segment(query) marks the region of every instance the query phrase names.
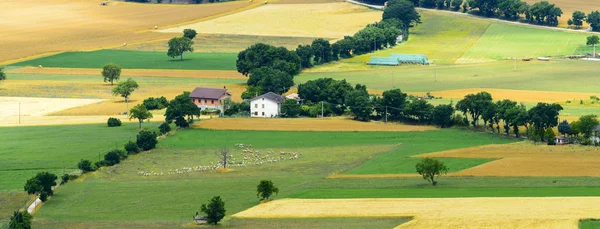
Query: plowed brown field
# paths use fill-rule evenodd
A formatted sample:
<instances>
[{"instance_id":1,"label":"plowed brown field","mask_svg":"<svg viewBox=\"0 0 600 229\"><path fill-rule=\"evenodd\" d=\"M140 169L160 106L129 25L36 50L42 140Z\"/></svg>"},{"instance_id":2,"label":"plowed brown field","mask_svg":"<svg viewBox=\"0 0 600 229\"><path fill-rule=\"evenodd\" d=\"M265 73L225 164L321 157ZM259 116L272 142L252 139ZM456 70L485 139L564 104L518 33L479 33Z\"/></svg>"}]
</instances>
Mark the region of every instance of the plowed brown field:
<instances>
[{"instance_id":1,"label":"plowed brown field","mask_svg":"<svg viewBox=\"0 0 600 229\"><path fill-rule=\"evenodd\" d=\"M181 23L206 19L251 8L258 5L258 1L239 1L216 4L187 5L143 4L117 2L111 2L106 6L101 6L102 0L57 0L47 1L25 0L2 0L0 4L2 11L0 17L0 63L47 53L93 49L123 45L125 43L132 43L171 38L173 34L156 33L148 32L156 26L160 28Z\"/></svg>"},{"instance_id":2,"label":"plowed brown field","mask_svg":"<svg viewBox=\"0 0 600 229\"><path fill-rule=\"evenodd\" d=\"M248 118L225 118L221 119L214 119L201 122L193 127L200 128L226 130L266 130L289 131L420 131L433 130L436 128L429 126L416 126L396 124L388 124L372 122L360 122L339 118L328 118L324 120L313 118L283 119Z\"/></svg>"},{"instance_id":3,"label":"plowed brown field","mask_svg":"<svg viewBox=\"0 0 600 229\"><path fill-rule=\"evenodd\" d=\"M421 198L399 199L290 199L278 200L262 204L234 215L237 218L282 218L339 217L414 217L414 221L398 226L397 228L538 228L578 228L578 219L597 217L597 213L600 209L600 197L551 197L537 198L531 197L529 198Z\"/></svg>"}]
</instances>

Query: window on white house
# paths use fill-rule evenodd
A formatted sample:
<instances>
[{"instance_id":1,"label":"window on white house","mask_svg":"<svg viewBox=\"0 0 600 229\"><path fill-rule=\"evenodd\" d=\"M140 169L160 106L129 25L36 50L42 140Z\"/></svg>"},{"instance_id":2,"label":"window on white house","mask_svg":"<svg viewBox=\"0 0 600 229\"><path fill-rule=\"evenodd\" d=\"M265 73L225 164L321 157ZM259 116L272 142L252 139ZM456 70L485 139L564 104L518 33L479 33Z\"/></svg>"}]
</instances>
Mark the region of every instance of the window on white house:
<instances>
[{"instance_id":1,"label":"window on white house","mask_svg":"<svg viewBox=\"0 0 600 229\"><path fill-rule=\"evenodd\" d=\"M262 116L265 116L265 112L262 112Z\"/></svg>"},{"instance_id":2,"label":"window on white house","mask_svg":"<svg viewBox=\"0 0 600 229\"><path fill-rule=\"evenodd\" d=\"M255 104L255 108L258 108L258 104Z\"/></svg>"},{"instance_id":3,"label":"window on white house","mask_svg":"<svg viewBox=\"0 0 600 229\"><path fill-rule=\"evenodd\" d=\"M262 104L262 108L265 108L265 104Z\"/></svg>"}]
</instances>

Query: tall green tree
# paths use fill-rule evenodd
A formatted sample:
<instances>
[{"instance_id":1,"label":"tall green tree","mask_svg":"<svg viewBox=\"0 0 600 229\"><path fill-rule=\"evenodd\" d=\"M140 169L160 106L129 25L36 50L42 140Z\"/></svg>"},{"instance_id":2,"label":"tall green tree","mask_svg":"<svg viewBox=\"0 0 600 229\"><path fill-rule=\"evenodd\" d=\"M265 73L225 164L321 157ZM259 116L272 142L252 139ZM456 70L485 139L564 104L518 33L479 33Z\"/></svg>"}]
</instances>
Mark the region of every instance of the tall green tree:
<instances>
[{"instance_id":1,"label":"tall green tree","mask_svg":"<svg viewBox=\"0 0 600 229\"><path fill-rule=\"evenodd\" d=\"M322 38L318 38L313 41L311 45L312 52L314 56L314 62L320 64L329 63L332 59L332 49L330 44L329 41Z\"/></svg>"},{"instance_id":2,"label":"tall green tree","mask_svg":"<svg viewBox=\"0 0 600 229\"><path fill-rule=\"evenodd\" d=\"M435 178L447 173L448 169L444 164L444 163L436 159L426 158L425 158L416 164L416 171L425 179L432 183L432 185L436 185L437 183L435 180Z\"/></svg>"},{"instance_id":3,"label":"tall green tree","mask_svg":"<svg viewBox=\"0 0 600 229\"><path fill-rule=\"evenodd\" d=\"M428 122L429 120L433 115L433 111L434 107L425 100L414 100L406 105L403 114L408 117L411 117L417 120L422 123Z\"/></svg>"},{"instance_id":4,"label":"tall green tree","mask_svg":"<svg viewBox=\"0 0 600 229\"><path fill-rule=\"evenodd\" d=\"M383 109L387 110L387 113L391 119L399 120L402 116L402 113L405 108L407 101L407 94L403 93L400 89L394 89L388 90L383 92L382 97L381 106L383 106Z\"/></svg>"},{"instance_id":5,"label":"tall green tree","mask_svg":"<svg viewBox=\"0 0 600 229\"><path fill-rule=\"evenodd\" d=\"M573 23L573 25L575 25L577 29L581 28L585 19L586 19L586 15L584 12L578 11L574 11L571 19Z\"/></svg>"},{"instance_id":6,"label":"tall green tree","mask_svg":"<svg viewBox=\"0 0 600 229\"><path fill-rule=\"evenodd\" d=\"M262 92L273 92L281 95L289 90L293 85L293 80L292 76L285 72L269 67L262 67L257 69L253 70L247 82L248 86L255 86L260 87Z\"/></svg>"},{"instance_id":7,"label":"tall green tree","mask_svg":"<svg viewBox=\"0 0 600 229\"><path fill-rule=\"evenodd\" d=\"M499 123L502 119L504 123L504 130L506 135L509 135L510 123L511 123L513 119L517 118L518 113L513 113L510 115L514 115L509 117L507 113L510 109L514 108L517 106L517 102L506 99L499 101L496 102L497 112L495 118L494 116L494 120L497 126L498 134L500 133L500 127Z\"/></svg>"},{"instance_id":8,"label":"tall green tree","mask_svg":"<svg viewBox=\"0 0 600 229\"><path fill-rule=\"evenodd\" d=\"M499 2L498 7L498 12L504 15L505 18L510 20L514 20L519 19L521 14L523 14L527 11L529 7L527 3L521 0L504 0Z\"/></svg>"},{"instance_id":9,"label":"tall green tree","mask_svg":"<svg viewBox=\"0 0 600 229\"><path fill-rule=\"evenodd\" d=\"M563 120L558 126L558 130L561 135L562 133L564 137L565 136L572 133L571 132L572 128L570 123L566 120Z\"/></svg>"},{"instance_id":10,"label":"tall green tree","mask_svg":"<svg viewBox=\"0 0 600 229\"><path fill-rule=\"evenodd\" d=\"M494 16L495 12L498 10L499 6L500 0L469 0L468 3L472 8L477 8L481 14L482 14L489 17Z\"/></svg>"},{"instance_id":11,"label":"tall green tree","mask_svg":"<svg viewBox=\"0 0 600 229\"><path fill-rule=\"evenodd\" d=\"M196 37L197 33L194 29L184 29L183 34L184 34L183 37L190 38L188 39L192 40Z\"/></svg>"},{"instance_id":12,"label":"tall green tree","mask_svg":"<svg viewBox=\"0 0 600 229\"><path fill-rule=\"evenodd\" d=\"M578 123L578 130L583 134L585 138L589 138L593 135L594 129L600 125L596 115L584 115L579 118Z\"/></svg>"},{"instance_id":13,"label":"tall green tree","mask_svg":"<svg viewBox=\"0 0 600 229\"><path fill-rule=\"evenodd\" d=\"M301 105L294 99L287 99L281 106L281 112L283 117L289 117L291 118L298 117L301 111Z\"/></svg>"},{"instance_id":14,"label":"tall green tree","mask_svg":"<svg viewBox=\"0 0 600 229\"><path fill-rule=\"evenodd\" d=\"M14 211L13 215L10 218L8 229L31 229L32 215L31 215L26 211Z\"/></svg>"},{"instance_id":15,"label":"tall green tree","mask_svg":"<svg viewBox=\"0 0 600 229\"><path fill-rule=\"evenodd\" d=\"M141 150L147 151L151 149L156 148L155 147L157 143L157 136L155 132L142 130L143 131L140 131L136 137L136 143Z\"/></svg>"},{"instance_id":16,"label":"tall green tree","mask_svg":"<svg viewBox=\"0 0 600 229\"><path fill-rule=\"evenodd\" d=\"M415 6L412 1L404 0L388 0L388 6L384 10L382 18L383 20L396 18L403 22L405 26L411 27L409 26L414 26L421 23L420 14L415 10Z\"/></svg>"},{"instance_id":17,"label":"tall green tree","mask_svg":"<svg viewBox=\"0 0 600 229\"><path fill-rule=\"evenodd\" d=\"M115 96L119 95L124 98L126 102L130 101L128 100L130 96L139 86L133 79L129 78L125 81L120 82L117 86L112 89L113 96Z\"/></svg>"},{"instance_id":18,"label":"tall green tree","mask_svg":"<svg viewBox=\"0 0 600 229\"><path fill-rule=\"evenodd\" d=\"M492 96L487 92L480 92L476 94L469 94L465 96L463 100L460 100L456 105L456 110L463 112L464 115L470 114L472 121L473 128L477 128L477 124L479 119L483 113L492 102Z\"/></svg>"},{"instance_id":19,"label":"tall green tree","mask_svg":"<svg viewBox=\"0 0 600 229\"><path fill-rule=\"evenodd\" d=\"M586 22L589 24L593 31L598 32L600 32L600 12L596 10L587 15Z\"/></svg>"},{"instance_id":20,"label":"tall green tree","mask_svg":"<svg viewBox=\"0 0 600 229\"><path fill-rule=\"evenodd\" d=\"M170 39L168 42L169 50L168 48L167 54L169 57L174 58L179 56L181 61L182 59L183 61L183 54L186 52L193 52L194 50L193 45L194 43L190 38L186 37L177 37Z\"/></svg>"},{"instance_id":21,"label":"tall green tree","mask_svg":"<svg viewBox=\"0 0 600 229\"><path fill-rule=\"evenodd\" d=\"M444 105L444 104L436 106L433 110L432 121L432 123L442 128L450 127L455 123L452 123L452 114L453 116L455 110L454 109L453 105L449 104Z\"/></svg>"},{"instance_id":22,"label":"tall green tree","mask_svg":"<svg viewBox=\"0 0 600 229\"><path fill-rule=\"evenodd\" d=\"M153 117L152 113L146 109L146 107L142 104L138 104L131 109L129 113L129 119L138 119L139 123L139 127L140 129L142 128L142 124L144 120L149 119Z\"/></svg>"},{"instance_id":23,"label":"tall green tree","mask_svg":"<svg viewBox=\"0 0 600 229\"><path fill-rule=\"evenodd\" d=\"M274 186L273 182L270 180L261 180L259 184L257 186L257 197L260 197L261 200L269 200L273 193L278 194L279 190L278 188Z\"/></svg>"},{"instance_id":24,"label":"tall green tree","mask_svg":"<svg viewBox=\"0 0 600 229\"><path fill-rule=\"evenodd\" d=\"M451 4L449 5L451 5L450 9L453 11L459 11L461 6L462 5L464 0L451 0Z\"/></svg>"},{"instance_id":25,"label":"tall green tree","mask_svg":"<svg viewBox=\"0 0 600 229\"><path fill-rule=\"evenodd\" d=\"M194 104L190 98L190 92L185 92L182 94L177 96L172 100L170 101L168 106L165 112L165 121L169 123L176 121L175 124L179 127L185 128L189 126L189 123L193 121L193 116L200 116L200 108L195 104Z\"/></svg>"},{"instance_id":26,"label":"tall green tree","mask_svg":"<svg viewBox=\"0 0 600 229\"><path fill-rule=\"evenodd\" d=\"M361 85L357 85L355 90L349 92L346 96L345 104L350 107L350 111L354 114L356 120L363 121L369 121L370 117L373 112L372 102L366 89L358 89L362 87Z\"/></svg>"},{"instance_id":27,"label":"tall green tree","mask_svg":"<svg viewBox=\"0 0 600 229\"><path fill-rule=\"evenodd\" d=\"M236 62L236 67L239 72L246 76L249 76L253 70L263 67L270 67L278 70L283 71L292 76L299 74L301 69L301 60L296 51L292 51L288 50L284 47L276 47L262 43L257 43L238 53L238 58Z\"/></svg>"},{"instance_id":28,"label":"tall green tree","mask_svg":"<svg viewBox=\"0 0 600 229\"><path fill-rule=\"evenodd\" d=\"M310 45L298 45L298 46L295 51L301 60L301 68L309 68L313 66L311 60L313 57L313 51Z\"/></svg>"},{"instance_id":29,"label":"tall green tree","mask_svg":"<svg viewBox=\"0 0 600 229\"><path fill-rule=\"evenodd\" d=\"M215 196L210 200L208 204L202 204L201 207L201 211L206 214L207 219L207 223L215 225L224 218L226 211L225 207L225 203L223 201L220 196Z\"/></svg>"},{"instance_id":30,"label":"tall green tree","mask_svg":"<svg viewBox=\"0 0 600 229\"><path fill-rule=\"evenodd\" d=\"M339 54L341 58L348 58L352 57L352 53L355 47L355 42L353 37L351 36L346 36L341 40L338 41L334 44L338 44L340 48L340 50Z\"/></svg>"},{"instance_id":31,"label":"tall green tree","mask_svg":"<svg viewBox=\"0 0 600 229\"><path fill-rule=\"evenodd\" d=\"M588 36L587 39L586 45L591 46L593 46L593 56L596 57L596 45L600 43L600 38L596 35L591 35L593 36Z\"/></svg>"},{"instance_id":32,"label":"tall green tree","mask_svg":"<svg viewBox=\"0 0 600 229\"><path fill-rule=\"evenodd\" d=\"M104 82L110 82L112 86L114 82L114 81L118 81L120 77L121 72L121 68L120 66L115 64L110 63L104 65L101 74L103 76Z\"/></svg>"},{"instance_id":33,"label":"tall green tree","mask_svg":"<svg viewBox=\"0 0 600 229\"><path fill-rule=\"evenodd\" d=\"M531 108L528 112L530 120L534 127L537 134L540 134L541 139L543 142L543 134L546 129L556 127L558 124L558 120L559 112L563 110L562 106L558 104L538 103L535 107Z\"/></svg>"},{"instance_id":34,"label":"tall green tree","mask_svg":"<svg viewBox=\"0 0 600 229\"><path fill-rule=\"evenodd\" d=\"M39 172L37 175L27 181L23 189L29 194L33 194L40 195L40 199L45 202L45 198L42 196L52 196L53 192L52 187L56 185L56 181L58 178L56 175L48 172Z\"/></svg>"}]
</instances>

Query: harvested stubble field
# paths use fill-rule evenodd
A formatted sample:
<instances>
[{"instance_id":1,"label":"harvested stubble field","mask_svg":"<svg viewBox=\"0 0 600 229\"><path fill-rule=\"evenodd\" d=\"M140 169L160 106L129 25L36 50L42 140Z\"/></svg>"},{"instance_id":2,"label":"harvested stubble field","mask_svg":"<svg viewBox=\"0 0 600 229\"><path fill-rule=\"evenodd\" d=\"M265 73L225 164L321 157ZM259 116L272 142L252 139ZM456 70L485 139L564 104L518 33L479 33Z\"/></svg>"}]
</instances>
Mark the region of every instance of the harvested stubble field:
<instances>
[{"instance_id":1,"label":"harvested stubble field","mask_svg":"<svg viewBox=\"0 0 600 229\"><path fill-rule=\"evenodd\" d=\"M244 76L236 71L212 70L187 70L165 69L122 69L121 73L121 77L141 77L145 76L150 77L181 78L217 79L230 79L247 80L247 77ZM12 69L7 71L8 74L39 74L62 75L83 75L85 76L96 75L100 76L102 69L90 68L48 68L26 67Z\"/></svg>"},{"instance_id":2,"label":"harvested stubble field","mask_svg":"<svg viewBox=\"0 0 600 229\"><path fill-rule=\"evenodd\" d=\"M235 215L234 218L281 218L340 217L414 217L414 220L395 228L541 228L577 228L579 219L595 217L600 208L600 197L555 197L533 198L447 198L373 199L288 199L278 200L259 205Z\"/></svg>"},{"instance_id":3,"label":"harvested stubble field","mask_svg":"<svg viewBox=\"0 0 600 229\"><path fill-rule=\"evenodd\" d=\"M325 4L270 4L246 11L201 22L167 29L158 31L165 33L180 33L183 29L188 28L196 29L202 33L215 34L230 34L264 36L318 37L337 39L353 34L366 26L366 25L380 20L382 12L378 11L370 10L364 7L348 3L329 3Z\"/></svg>"},{"instance_id":4,"label":"harvested stubble field","mask_svg":"<svg viewBox=\"0 0 600 229\"><path fill-rule=\"evenodd\" d=\"M124 44L170 38L173 34L156 33L148 32L156 26L160 28L171 25L200 20L244 10L259 5L258 0L254 3L247 1L237 1L219 4L183 5L142 4L119 2L112 2L107 6L101 6L102 0L57 0L49 1L21 0L5 0L0 2L0 8L4 9L0 17L0 44L5 48L0 51L0 63L41 54L69 51L93 49L105 47L120 46Z\"/></svg>"},{"instance_id":5,"label":"harvested stubble field","mask_svg":"<svg viewBox=\"0 0 600 229\"><path fill-rule=\"evenodd\" d=\"M380 122L359 122L342 118L328 118L324 120L313 118L279 119L249 118L221 118L203 121L193 126L197 128L220 130L263 130L286 131L403 131L404 132L433 130L437 128L429 126L424 126L408 125L392 123L387 124Z\"/></svg>"},{"instance_id":6,"label":"harvested stubble field","mask_svg":"<svg viewBox=\"0 0 600 229\"><path fill-rule=\"evenodd\" d=\"M555 4L560 7L563 12L562 16L559 19L559 23L561 27L568 27L567 21L571 18L574 11L583 11L587 16L591 11L600 10L600 1L580 0L553 0L549 3ZM523 0L529 4L533 4L540 1L534 0ZM584 21L584 27L587 25Z\"/></svg>"},{"instance_id":7,"label":"harvested stubble field","mask_svg":"<svg viewBox=\"0 0 600 229\"><path fill-rule=\"evenodd\" d=\"M486 88L468 88L462 89L430 92L432 96L439 97L457 99L461 99L468 94L474 94L483 91L489 92L493 97L494 100L499 100L508 99L521 102L530 102L534 103L541 102L563 102L566 100L585 100L590 98L590 96L595 96L600 95L595 93L567 92L536 91L530 90L514 90L508 89ZM427 92L412 92L408 94L422 96Z\"/></svg>"},{"instance_id":8,"label":"harvested stubble field","mask_svg":"<svg viewBox=\"0 0 600 229\"><path fill-rule=\"evenodd\" d=\"M420 155L417 157L452 158L502 158L497 160L458 172L448 175L455 176L557 176L600 176L600 167L597 166L600 162L600 150L595 147L588 147L573 145L556 146L536 145L530 143L523 142L519 143L504 145L490 145L445 151Z\"/></svg>"},{"instance_id":9,"label":"harvested stubble field","mask_svg":"<svg viewBox=\"0 0 600 229\"><path fill-rule=\"evenodd\" d=\"M101 102L104 100L96 99L75 99L53 98L39 98L17 97L0 97L0 113L0 117L8 117L21 115L26 116L41 116L62 110Z\"/></svg>"}]
</instances>

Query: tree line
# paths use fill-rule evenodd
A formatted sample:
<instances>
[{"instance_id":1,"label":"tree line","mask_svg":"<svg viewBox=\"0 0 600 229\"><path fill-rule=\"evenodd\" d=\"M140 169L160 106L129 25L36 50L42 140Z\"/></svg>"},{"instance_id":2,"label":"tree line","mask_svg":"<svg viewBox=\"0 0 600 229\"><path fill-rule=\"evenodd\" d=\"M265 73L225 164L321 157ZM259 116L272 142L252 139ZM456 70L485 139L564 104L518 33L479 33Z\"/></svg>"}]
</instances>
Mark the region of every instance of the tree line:
<instances>
[{"instance_id":1,"label":"tree line","mask_svg":"<svg viewBox=\"0 0 600 229\"><path fill-rule=\"evenodd\" d=\"M420 16L416 11L413 3L405 0L391 0L388 8L384 11L382 20L367 26L352 36L346 36L342 39L332 44L328 40L321 38L316 39L309 45L300 45L294 50L289 50L284 47L277 47L261 43L257 43L239 53L236 63L237 71L248 77L248 88L242 95L242 99L249 99L264 93L271 92L282 94L288 91L294 84L293 78L304 69L338 60L395 46L400 35L405 40L408 36L408 28L420 23Z\"/></svg>"}]
</instances>

